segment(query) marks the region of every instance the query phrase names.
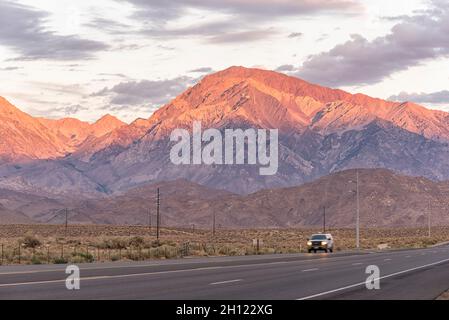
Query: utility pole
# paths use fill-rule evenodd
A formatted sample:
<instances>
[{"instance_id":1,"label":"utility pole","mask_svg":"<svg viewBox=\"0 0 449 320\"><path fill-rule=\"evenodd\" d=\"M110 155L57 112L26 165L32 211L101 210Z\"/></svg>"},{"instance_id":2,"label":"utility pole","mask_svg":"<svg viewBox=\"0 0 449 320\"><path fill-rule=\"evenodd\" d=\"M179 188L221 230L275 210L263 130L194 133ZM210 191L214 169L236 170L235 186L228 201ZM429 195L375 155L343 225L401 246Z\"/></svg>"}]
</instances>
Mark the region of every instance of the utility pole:
<instances>
[{"instance_id":1,"label":"utility pole","mask_svg":"<svg viewBox=\"0 0 449 320\"><path fill-rule=\"evenodd\" d=\"M358 168L356 172L357 178L356 185L357 203L357 207L356 226L356 247L358 251L360 248L360 210L359 191L359 172Z\"/></svg>"},{"instance_id":2,"label":"utility pole","mask_svg":"<svg viewBox=\"0 0 449 320\"><path fill-rule=\"evenodd\" d=\"M323 209L323 233L326 233L326 207L324 204Z\"/></svg>"},{"instance_id":3,"label":"utility pole","mask_svg":"<svg viewBox=\"0 0 449 320\"><path fill-rule=\"evenodd\" d=\"M68 226L68 208L66 208L65 211L65 236L67 236Z\"/></svg>"},{"instance_id":4,"label":"utility pole","mask_svg":"<svg viewBox=\"0 0 449 320\"><path fill-rule=\"evenodd\" d=\"M152 226L151 215L151 209L148 209L148 226L151 233Z\"/></svg>"},{"instance_id":5,"label":"utility pole","mask_svg":"<svg viewBox=\"0 0 449 320\"><path fill-rule=\"evenodd\" d=\"M216 229L216 215L214 211L213 216L213 236L215 239Z\"/></svg>"},{"instance_id":6,"label":"utility pole","mask_svg":"<svg viewBox=\"0 0 449 320\"><path fill-rule=\"evenodd\" d=\"M429 200L428 207L428 236L430 239L431 235L431 215L432 211L431 204L431 200Z\"/></svg>"},{"instance_id":7,"label":"utility pole","mask_svg":"<svg viewBox=\"0 0 449 320\"><path fill-rule=\"evenodd\" d=\"M160 190L161 189L157 188L157 240L159 240L160 236Z\"/></svg>"}]
</instances>

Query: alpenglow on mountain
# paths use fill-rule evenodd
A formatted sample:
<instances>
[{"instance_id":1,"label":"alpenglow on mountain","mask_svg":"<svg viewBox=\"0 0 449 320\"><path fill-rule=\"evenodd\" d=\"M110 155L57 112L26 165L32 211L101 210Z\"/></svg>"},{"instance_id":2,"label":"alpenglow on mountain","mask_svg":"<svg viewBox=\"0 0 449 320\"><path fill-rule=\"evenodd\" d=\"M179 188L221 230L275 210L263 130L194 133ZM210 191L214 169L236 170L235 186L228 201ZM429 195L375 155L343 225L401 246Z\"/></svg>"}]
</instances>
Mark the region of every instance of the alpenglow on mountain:
<instances>
[{"instance_id":1,"label":"alpenglow on mountain","mask_svg":"<svg viewBox=\"0 0 449 320\"><path fill-rule=\"evenodd\" d=\"M208 76L156 112L148 119L139 119L127 125L109 116L92 125L73 119L49 120L34 118L20 111L5 100L0 100L0 132L2 139L0 146L0 187L20 191L55 194L85 194L91 196L121 192L153 182L184 179L207 186L244 194L268 188L296 186L334 172L355 168L386 168L405 175L426 177L435 180L449 179L449 113L432 110L410 102L397 103L323 87L275 72L241 67L232 67ZM201 121L204 128L252 128L279 129L279 170L275 176L260 176L258 167L249 165L213 166L202 165L188 166L174 166L169 159L170 149L173 144L169 139L171 131L177 128L191 129L193 121Z\"/></svg>"}]
</instances>

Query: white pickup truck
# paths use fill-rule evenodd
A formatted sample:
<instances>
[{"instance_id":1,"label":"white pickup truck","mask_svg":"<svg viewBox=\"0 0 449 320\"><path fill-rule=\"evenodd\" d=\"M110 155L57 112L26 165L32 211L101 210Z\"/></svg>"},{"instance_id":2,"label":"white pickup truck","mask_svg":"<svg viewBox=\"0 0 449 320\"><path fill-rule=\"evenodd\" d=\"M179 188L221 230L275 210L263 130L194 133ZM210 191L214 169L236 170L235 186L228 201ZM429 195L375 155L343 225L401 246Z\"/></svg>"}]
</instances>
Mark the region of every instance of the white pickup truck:
<instances>
[{"instance_id":1,"label":"white pickup truck","mask_svg":"<svg viewBox=\"0 0 449 320\"><path fill-rule=\"evenodd\" d=\"M312 251L315 253L319 250L332 253L334 248L334 242L333 238L331 234L313 234L310 239L307 239L307 244L308 252L311 253Z\"/></svg>"}]
</instances>

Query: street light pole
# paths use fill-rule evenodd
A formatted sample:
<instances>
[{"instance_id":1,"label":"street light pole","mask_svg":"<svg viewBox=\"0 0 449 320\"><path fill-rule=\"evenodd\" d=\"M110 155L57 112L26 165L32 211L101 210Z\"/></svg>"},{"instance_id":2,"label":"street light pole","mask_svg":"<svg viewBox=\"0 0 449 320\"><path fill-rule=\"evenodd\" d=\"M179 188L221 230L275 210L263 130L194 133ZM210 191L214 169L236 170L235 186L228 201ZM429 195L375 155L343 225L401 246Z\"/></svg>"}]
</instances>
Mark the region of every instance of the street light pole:
<instances>
[{"instance_id":1,"label":"street light pole","mask_svg":"<svg viewBox=\"0 0 449 320\"><path fill-rule=\"evenodd\" d=\"M358 168L356 172L357 178L356 186L357 190L356 192L357 196L357 207L356 226L356 247L358 251L360 248L360 210L359 191L359 172Z\"/></svg>"}]
</instances>

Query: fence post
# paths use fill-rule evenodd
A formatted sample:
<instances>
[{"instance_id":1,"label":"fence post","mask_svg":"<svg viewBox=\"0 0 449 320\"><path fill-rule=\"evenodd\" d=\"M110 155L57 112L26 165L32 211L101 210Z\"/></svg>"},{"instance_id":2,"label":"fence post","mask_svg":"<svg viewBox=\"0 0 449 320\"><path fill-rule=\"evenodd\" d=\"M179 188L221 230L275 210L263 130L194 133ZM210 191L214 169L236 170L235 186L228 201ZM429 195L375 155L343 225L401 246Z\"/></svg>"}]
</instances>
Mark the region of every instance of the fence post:
<instances>
[{"instance_id":1,"label":"fence post","mask_svg":"<svg viewBox=\"0 0 449 320\"><path fill-rule=\"evenodd\" d=\"M3 265L4 255L4 246L5 245L1 244L1 265Z\"/></svg>"},{"instance_id":2,"label":"fence post","mask_svg":"<svg viewBox=\"0 0 449 320\"><path fill-rule=\"evenodd\" d=\"M50 264L50 247L51 246L47 245L47 264Z\"/></svg>"},{"instance_id":3,"label":"fence post","mask_svg":"<svg viewBox=\"0 0 449 320\"><path fill-rule=\"evenodd\" d=\"M18 254L19 264L21 264L21 244L19 241Z\"/></svg>"},{"instance_id":4,"label":"fence post","mask_svg":"<svg viewBox=\"0 0 449 320\"><path fill-rule=\"evenodd\" d=\"M122 258L120 257L122 257L121 250L123 249L119 248L119 260L120 262Z\"/></svg>"},{"instance_id":5,"label":"fence post","mask_svg":"<svg viewBox=\"0 0 449 320\"><path fill-rule=\"evenodd\" d=\"M64 244L61 244L61 259L64 259Z\"/></svg>"}]
</instances>

